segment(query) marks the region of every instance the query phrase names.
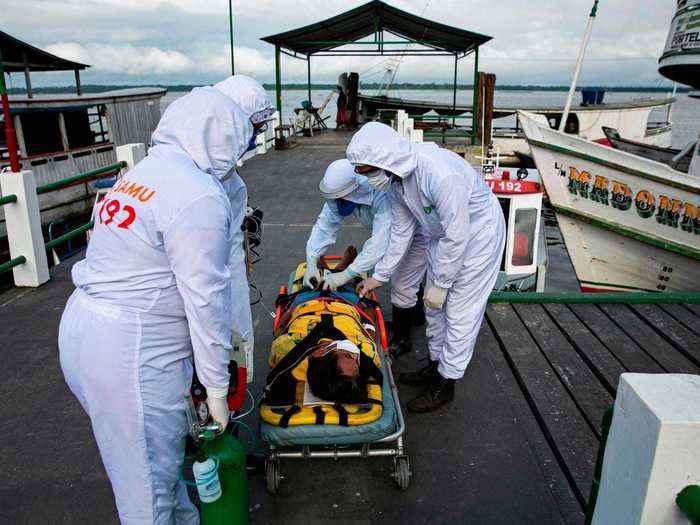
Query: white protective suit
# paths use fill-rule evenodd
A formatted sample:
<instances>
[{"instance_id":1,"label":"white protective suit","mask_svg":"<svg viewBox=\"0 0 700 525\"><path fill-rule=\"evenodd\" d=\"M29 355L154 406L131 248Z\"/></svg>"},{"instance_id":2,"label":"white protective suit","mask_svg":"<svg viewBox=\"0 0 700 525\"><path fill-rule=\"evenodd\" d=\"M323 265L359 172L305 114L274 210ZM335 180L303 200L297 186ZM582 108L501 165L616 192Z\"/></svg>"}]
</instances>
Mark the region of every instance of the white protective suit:
<instances>
[{"instance_id":1,"label":"white protective suit","mask_svg":"<svg viewBox=\"0 0 700 525\"><path fill-rule=\"evenodd\" d=\"M245 218L248 201L247 187L235 170L224 183L234 214L233 223L236 227L229 260L232 281L231 290L233 298L232 327L241 337L247 361L248 382L252 381L254 336L250 303L250 295L247 274L244 241L244 233L241 228ZM248 119L267 119L275 112L263 87L253 78L243 75L234 75L214 85L213 88L224 94L234 102ZM247 301L239 300L248 297Z\"/></svg>"},{"instance_id":2,"label":"white protective suit","mask_svg":"<svg viewBox=\"0 0 700 525\"><path fill-rule=\"evenodd\" d=\"M427 332L431 359L439 362L438 370L444 378L461 379L471 358L489 296L497 278L505 242L505 222L497 199L479 175L459 155L431 144L413 144L403 139L390 127L379 123L367 123L352 139L347 150L347 158L351 163L375 166L400 177L401 181L393 183L389 193L392 205L392 226L389 246L384 257L376 266L373 277L381 282L387 282L400 265L413 262L404 260L407 254L422 257L428 271L426 290L433 286L448 290L446 301L442 309L426 308ZM427 243L427 250L411 251L411 244L418 227Z\"/></svg>"},{"instance_id":3,"label":"white protective suit","mask_svg":"<svg viewBox=\"0 0 700 525\"><path fill-rule=\"evenodd\" d=\"M193 357L201 383L210 391L228 389L229 379L231 300L228 259L235 232L231 204L221 181L229 175L253 131L249 121L231 100L212 89L198 88L169 105L154 133L150 154L117 183L100 208L85 259L73 267L73 281L77 288L70 298L61 320L59 337L60 361L67 383L91 419L93 431L114 492L119 515L123 524L199 524L198 513L188 498L182 470L187 424L183 399L191 384Z\"/></svg>"},{"instance_id":4,"label":"white protective suit","mask_svg":"<svg viewBox=\"0 0 700 525\"><path fill-rule=\"evenodd\" d=\"M361 251L349 267L356 275L371 270L381 258L385 251L388 244L391 225L391 208L386 192L377 191L368 184L366 177L361 176L354 173L354 167L345 159L341 159L330 164L323 179L333 185L334 179L353 177L357 179L359 186L349 194L341 198L358 204L352 214L344 217L340 215L335 202L325 202L321 211L314 225L306 246L307 261L310 257L318 258L325 253L327 249L336 242L338 232L343 224L354 216L372 232L371 236L364 244Z\"/></svg>"}]
</instances>

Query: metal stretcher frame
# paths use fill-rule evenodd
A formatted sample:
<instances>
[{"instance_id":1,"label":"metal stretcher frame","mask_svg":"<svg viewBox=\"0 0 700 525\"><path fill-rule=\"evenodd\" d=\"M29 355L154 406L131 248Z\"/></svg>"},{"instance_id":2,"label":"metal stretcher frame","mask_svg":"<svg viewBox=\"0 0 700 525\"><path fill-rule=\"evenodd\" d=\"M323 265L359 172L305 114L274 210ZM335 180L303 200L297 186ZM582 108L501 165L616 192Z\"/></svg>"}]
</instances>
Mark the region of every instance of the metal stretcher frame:
<instances>
[{"instance_id":1,"label":"metal stretcher frame","mask_svg":"<svg viewBox=\"0 0 700 525\"><path fill-rule=\"evenodd\" d=\"M404 446L405 420L402 412L396 384L392 370L392 358L386 354L383 360L385 364L383 368L386 373L392 401L395 408L397 426L392 433L376 440L358 444L347 444L339 443L331 445L302 445L295 449L291 446L278 447L268 443L269 450L265 462L266 486L269 493L274 494L278 491L281 479L280 464L280 459L327 459L385 457L392 457L394 461L394 469L390 476L394 479L400 490L405 490L409 487L411 477L410 462ZM387 344L383 315L380 306L375 306L375 315L378 334L383 351L386 352ZM278 304L273 331L277 333L283 308ZM337 261L343 259L338 256L326 256L321 259L328 261ZM370 298L378 304L376 295L373 291ZM286 293L287 289L285 285L280 289L280 293Z\"/></svg>"}]
</instances>

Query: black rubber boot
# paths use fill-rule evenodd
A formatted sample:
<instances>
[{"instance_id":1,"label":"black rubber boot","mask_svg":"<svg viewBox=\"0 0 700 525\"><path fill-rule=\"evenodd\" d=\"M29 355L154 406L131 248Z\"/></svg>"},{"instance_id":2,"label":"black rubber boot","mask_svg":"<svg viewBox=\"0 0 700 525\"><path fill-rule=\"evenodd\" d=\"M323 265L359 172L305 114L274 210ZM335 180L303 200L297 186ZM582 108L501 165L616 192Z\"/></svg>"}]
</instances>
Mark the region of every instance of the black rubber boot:
<instances>
[{"instance_id":1,"label":"black rubber boot","mask_svg":"<svg viewBox=\"0 0 700 525\"><path fill-rule=\"evenodd\" d=\"M438 376L421 395L408 402L407 407L410 412L423 413L431 411L453 400L454 398L454 390L455 380L444 378L438 374Z\"/></svg>"},{"instance_id":2,"label":"black rubber boot","mask_svg":"<svg viewBox=\"0 0 700 525\"><path fill-rule=\"evenodd\" d=\"M433 361L429 359L427 365L413 372L403 373L399 375L399 382L410 386L423 387L430 385L439 375L437 370L438 366L438 361Z\"/></svg>"},{"instance_id":3,"label":"black rubber boot","mask_svg":"<svg viewBox=\"0 0 700 525\"><path fill-rule=\"evenodd\" d=\"M412 327L419 327L424 325L426 321L423 300L422 293L419 293L418 300L416 304L412 309Z\"/></svg>"},{"instance_id":4,"label":"black rubber boot","mask_svg":"<svg viewBox=\"0 0 700 525\"><path fill-rule=\"evenodd\" d=\"M411 352L412 348L411 331L413 320L413 308L406 309L397 307L392 304L392 336L387 349L390 355L396 358L407 353Z\"/></svg>"}]
</instances>

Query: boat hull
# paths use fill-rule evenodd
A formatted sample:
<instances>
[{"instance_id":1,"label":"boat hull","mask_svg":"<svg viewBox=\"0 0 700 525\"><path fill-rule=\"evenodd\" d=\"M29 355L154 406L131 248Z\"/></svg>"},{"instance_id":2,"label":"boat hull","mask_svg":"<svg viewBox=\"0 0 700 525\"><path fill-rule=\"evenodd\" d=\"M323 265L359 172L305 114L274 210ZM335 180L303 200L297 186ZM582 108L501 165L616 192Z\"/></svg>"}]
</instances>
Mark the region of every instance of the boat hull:
<instances>
[{"instance_id":1,"label":"boat hull","mask_svg":"<svg viewBox=\"0 0 700 525\"><path fill-rule=\"evenodd\" d=\"M558 219L564 240L582 288L592 291L628 290L651 291L700 291L700 180L674 170L666 165L569 136L540 125L525 113L520 118L545 188Z\"/></svg>"}]
</instances>

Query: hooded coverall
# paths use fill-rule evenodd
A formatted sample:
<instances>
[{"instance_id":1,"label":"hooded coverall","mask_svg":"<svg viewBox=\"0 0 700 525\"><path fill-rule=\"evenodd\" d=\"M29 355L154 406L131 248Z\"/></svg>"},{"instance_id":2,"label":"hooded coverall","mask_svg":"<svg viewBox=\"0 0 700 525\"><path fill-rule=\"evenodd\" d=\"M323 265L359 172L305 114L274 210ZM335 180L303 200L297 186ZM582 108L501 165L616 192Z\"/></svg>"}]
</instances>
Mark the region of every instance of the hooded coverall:
<instances>
[{"instance_id":1,"label":"hooded coverall","mask_svg":"<svg viewBox=\"0 0 700 525\"><path fill-rule=\"evenodd\" d=\"M235 226L234 236L229 261L229 266L232 276L231 291L233 298L232 327L242 338L247 358L248 376L248 382L252 380L253 365L252 358L252 349L254 345L254 335L250 302L242 301L237 299L250 297L245 258L244 233L241 227L244 221L248 204L248 197L246 185L237 173L235 173L224 182L224 186L230 199L234 215L233 222ZM224 94L234 102L245 116L250 119L257 115L268 117L274 112L267 94L262 86L253 78L243 75L234 75L214 85L213 88Z\"/></svg>"},{"instance_id":2,"label":"hooded coverall","mask_svg":"<svg viewBox=\"0 0 700 525\"><path fill-rule=\"evenodd\" d=\"M449 290L442 309L426 308L427 332L431 360L439 362L438 370L442 377L449 379L461 379L471 359L489 295L497 278L505 242L505 221L498 201L482 178L459 155L431 144L413 144L403 139L390 127L380 123L368 123L355 134L347 149L347 158L352 164L372 165L399 177L401 181L392 183L389 193L392 207L392 225L389 246L383 258L375 267L373 278L386 283L401 264L414 268L427 267L427 291L430 285ZM414 235L419 227L428 249L413 250Z\"/></svg>"},{"instance_id":3,"label":"hooded coverall","mask_svg":"<svg viewBox=\"0 0 700 525\"><path fill-rule=\"evenodd\" d=\"M332 185L335 179L352 177L357 179L358 187L348 194L342 197L345 200L359 204L351 214L345 217L341 216L335 203L326 201L314 225L306 246L306 257L318 258L325 253L327 249L336 242L338 232L344 222L353 217L358 218L364 226L371 230L372 235L364 244L360 252L349 268L356 274L371 270L381 258L388 244L391 225L391 209L386 192L377 191L369 185L366 178L354 173L354 167L345 159L341 159L330 164L323 179Z\"/></svg>"},{"instance_id":4,"label":"hooded coverall","mask_svg":"<svg viewBox=\"0 0 700 525\"><path fill-rule=\"evenodd\" d=\"M85 259L74 266L72 274L75 287L62 317L59 334L60 361L67 382L90 418L95 438L112 487L121 521L126 524L198 524L199 517L187 494L182 471L187 424L183 399L192 381L192 358L202 384L208 389L226 389L229 383L231 304L229 257L238 224L233 224L231 204L221 181L232 175L233 166L247 146L253 131L249 120L230 99L213 89L198 88L169 105L155 131L149 155L116 184L97 212L93 234Z\"/></svg>"}]
</instances>

